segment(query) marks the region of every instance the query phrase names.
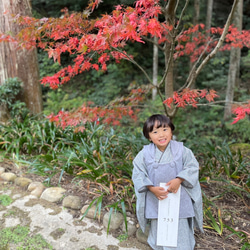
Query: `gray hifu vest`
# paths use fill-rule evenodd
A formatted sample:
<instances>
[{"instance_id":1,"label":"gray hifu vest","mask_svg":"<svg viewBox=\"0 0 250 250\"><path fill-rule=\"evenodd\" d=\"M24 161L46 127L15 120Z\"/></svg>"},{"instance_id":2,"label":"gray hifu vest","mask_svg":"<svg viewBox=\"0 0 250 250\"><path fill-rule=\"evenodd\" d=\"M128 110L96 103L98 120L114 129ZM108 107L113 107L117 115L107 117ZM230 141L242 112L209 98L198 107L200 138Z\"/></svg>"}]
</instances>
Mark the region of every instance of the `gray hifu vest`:
<instances>
[{"instance_id":1,"label":"gray hifu vest","mask_svg":"<svg viewBox=\"0 0 250 250\"><path fill-rule=\"evenodd\" d=\"M149 176L149 179L153 182L154 186L159 186L160 182L166 183L175 178L178 174L183 168L182 155L183 147L183 143L174 141L170 143L170 147L171 145L172 161L167 163L162 162L155 162L155 148L154 144L151 144L144 146L144 160L147 167L147 171ZM191 198L186 191L182 186L179 187L181 188L180 205L179 218L187 218L195 216ZM148 219L156 219L158 216L158 200L152 192L147 191L146 195L145 216Z\"/></svg>"}]
</instances>

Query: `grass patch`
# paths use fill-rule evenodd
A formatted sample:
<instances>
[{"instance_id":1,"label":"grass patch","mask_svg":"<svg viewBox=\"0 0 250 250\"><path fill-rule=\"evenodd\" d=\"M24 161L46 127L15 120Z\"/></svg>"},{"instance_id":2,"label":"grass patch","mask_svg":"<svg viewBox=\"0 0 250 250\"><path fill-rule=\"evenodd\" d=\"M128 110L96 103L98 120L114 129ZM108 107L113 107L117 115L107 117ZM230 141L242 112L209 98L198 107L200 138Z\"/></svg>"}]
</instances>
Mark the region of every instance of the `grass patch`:
<instances>
[{"instance_id":1,"label":"grass patch","mask_svg":"<svg viewBox=\"0 0 250 250\"><path fill-rule=\"evenodd\" d=\"M5 228L4 229L0 231L0 237L1 247L0 249L9 249L9 244L16 244L17 246L16 250L38 250L53 249L51 245L47 243L43 237L39 234L35 235L29 235L30 232L28 227L24 227L19 225L18 226Z\"/></svg>"},{"instance_id":2,"label":"grass patch","mask_svg":"<svg viewBox=\"0 0 250 250\"><path fill-rule=\"evenodd\" d=\"M4 206L7 206L11 204L13 200L7 195L0 195L0 204Z\"/></svg>"}]
</instances>

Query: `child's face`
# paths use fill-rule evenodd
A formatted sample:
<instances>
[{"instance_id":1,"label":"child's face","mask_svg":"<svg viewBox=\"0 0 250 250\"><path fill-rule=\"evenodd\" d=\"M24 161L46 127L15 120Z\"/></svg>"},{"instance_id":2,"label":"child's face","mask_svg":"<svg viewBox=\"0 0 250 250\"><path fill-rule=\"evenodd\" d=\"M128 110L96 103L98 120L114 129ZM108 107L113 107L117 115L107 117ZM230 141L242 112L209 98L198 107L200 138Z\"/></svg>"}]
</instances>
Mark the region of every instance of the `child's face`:
<instances>
[{"instance_id":1,"label":"child's face","mask_svg":"<svg viewBox=\"0 0 250 250\"><path fill-rule=\"evenodd\" d=\"M163 127L161 127L157 128L157 123L156 123L153 128L152 132L149 132L150 141L154 143L158 148L159 150L164 151L170 141L172 137L172 131L170 127L169 126Z\"/></svg>"}]
</instances>

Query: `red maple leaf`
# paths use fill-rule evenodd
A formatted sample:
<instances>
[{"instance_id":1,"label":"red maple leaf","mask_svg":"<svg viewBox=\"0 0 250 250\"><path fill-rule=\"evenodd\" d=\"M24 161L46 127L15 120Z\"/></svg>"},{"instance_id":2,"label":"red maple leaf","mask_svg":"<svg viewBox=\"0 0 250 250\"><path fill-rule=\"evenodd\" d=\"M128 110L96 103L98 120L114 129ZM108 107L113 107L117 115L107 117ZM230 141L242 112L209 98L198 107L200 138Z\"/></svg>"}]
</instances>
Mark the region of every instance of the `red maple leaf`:
<instances>
[{"instance_id":1,"label":"red maple leaf","mask_svg":"<svg viewBox=\"0 0 250 250\"><path fill-rule=\"evenodd\" d=\"M215 98L219 96L217 95L215 90L209 90L208 95L207 93L206 98L209 102L214 101L214 97Z\"/></svg>"},{"instance_id":2,"label":"red maple leaf","mask_svg":"<svg viewBox=\"0 0 250 250\"><path fill-rule=\"evenodd\" d=\"M171 108L171 104L173 103L173 98L171 97L167 98L163 103L163 104L167 104L168 107Z\"/></svg>"},{"instance_id":3,"label":"red maple leaf","mask_svg":"<svg viewBox=\"0 0 250 250\"><path fill-rule=\"evenodd\" d=\"M231 123L233 124L237 123L240 120L245 118L247 116L245 115L250 115L250 100L249 103L244 105L235 107L232 109L232 113L236 115L236 117L235 117L233 122Z\"/></svg>"}]
</instances>

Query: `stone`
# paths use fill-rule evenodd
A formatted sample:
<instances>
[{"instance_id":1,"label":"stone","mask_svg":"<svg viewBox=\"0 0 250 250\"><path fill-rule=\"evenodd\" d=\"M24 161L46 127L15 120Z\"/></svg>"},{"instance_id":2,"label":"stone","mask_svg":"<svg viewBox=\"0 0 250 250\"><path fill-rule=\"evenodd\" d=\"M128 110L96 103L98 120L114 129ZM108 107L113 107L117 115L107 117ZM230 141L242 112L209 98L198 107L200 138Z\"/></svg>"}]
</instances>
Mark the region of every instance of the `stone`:
<instances>
[{"instance_id":1,"label":"stone","mask_svg":"<svg viewBox=\"0 0 250 250\"><path fill-rule=\"evenodd\" d=\"M14 182L14 180L18 177L13 173L2 173L0 176L3 180L10 182Z\"/></svg>"},{"instance_id":2,"label":"stone","mask_svg":"<svg viewBox=\"0 0 250 250\"><path fill-rule=\"evenodd\" d=\"M32 180L27 178L21 177L17 177L14 181L15 185L25 188L29 187L28 186L32 181Z\"/></svg>"},{"instance_id":3,"label":"stone","mask_svg":"<svg viewBox=\"0 0 250 250\"><path fill-rule=\"evenodd\" d=\"M246 143L234 143L236 144L232 144L229 146L231 151L234 153L235 153L239 152L237 151L240 150L242 155L249 155L250 149L250 144Z\"/></svg>"},{"instance_id":4,"label":"stone","mask_svg":"<svg viewBox=\"0 0 250 250\"><path fill-rule=\"evenodd\" d=\"M123 215L121 213L117 212L116 213L112 213L109 227L109 231L113 231L119 228L121 225L124 219ZM103 219L103 226L106 228L108 228L109 218L110 215L108 211L104 216Z\"/></svg>"},{"instance_id":5,"label":"stone","mask_svg":"<svg viewBox=\"0 0 250 250\"><path fill-rule=\"evenodd\" d=\"M98 218L99 220L101 216L102 218L102 210L100 216L98 211L96 211L96 206L94 205L92 206L91 206L86 215L87 218L93 219ZM84 214L88 208L89 206L90 205L86 205L81 209L81 213Z\"/></svg>"},{"instance_id":6,"label":"stone","mask_svg":"<svg viewBox=\"0 0 250 250\"><path fill-rule=\"evenodd\" d=\"M45 188L45 186L40 182L31 182L28 187L28 191L30 191L32 195L36 196L38 198L40 197Z\"/></svg>"},{"instance_id":7,"label":"stone","mask_svg":"<svg viewBox=\"0 0 250 250\"><path fill-rule=\"evenodd\" d=\"M81 208L81 201L80 197L76 196L69 195L71 196L68 196L64 198L62 203L63 207L74 209L76 209L76 210Z\"/></svg>"},{"instance_id":8,"label":"stone","mask_svg":"<svg viewBox=\"0 0 250 250\"><path fill-rule=\"evenodd\" d=\"M65 189L58 187L50 187L52 188L48 188L44 190L41 196L41 199L43 199L53 203L56 202L57 202L62 199L64 194L66 191Z\"/></svg>"},{"instance_id":9,"label":"stone","mask_svg":"<svg viewBox=\"0 0 250 250\"><path fill-rule=\"evenodd\" d=\"M145 229L145 233L142 232L141 228L137 229L136 233L136 237L138 241L144 244L147 244L147 240L149 233L150 226L148 224Z\"/></svg>"},{"instance_id":10,"label":"stone","mask_svg":"<svg viewBox=\"0 0 250 250\"><path fill-rule=\"evenodd\" d=\"M5 172L5 168L1 167L0 168L0 175Z\"/></svg>"},{"instance_id":11,"label":"stone","mask_svg":"<svg viewBox=\"0 0 250 250\"><path fill-rule=\"evenodd\" d=\"M136 231L137 229L135 223L132 221L128 220L127 223L127 232L128 236L132 236ZM125 221L124 223L123 221L122 228L123 232L126 233Z\"/></svg>"}]
</instances>

